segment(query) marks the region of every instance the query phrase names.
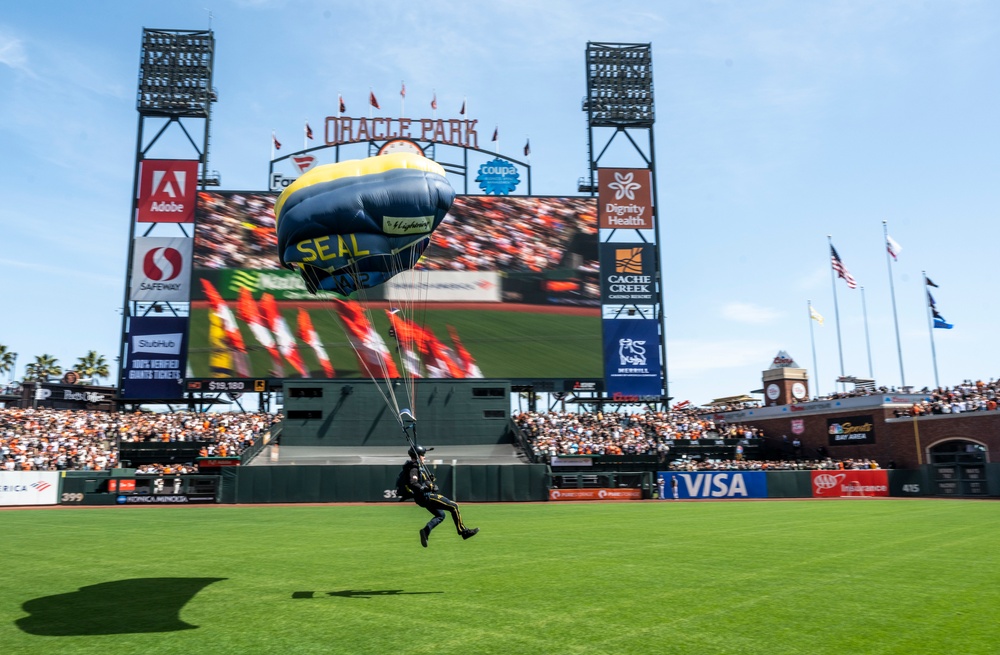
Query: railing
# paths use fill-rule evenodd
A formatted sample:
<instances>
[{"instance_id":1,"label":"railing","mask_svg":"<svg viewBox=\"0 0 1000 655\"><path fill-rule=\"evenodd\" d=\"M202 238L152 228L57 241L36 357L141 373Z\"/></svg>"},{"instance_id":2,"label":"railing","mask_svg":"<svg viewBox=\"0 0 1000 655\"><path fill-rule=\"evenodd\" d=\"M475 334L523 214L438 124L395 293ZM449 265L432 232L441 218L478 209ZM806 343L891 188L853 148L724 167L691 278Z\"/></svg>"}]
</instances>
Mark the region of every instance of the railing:
<instances>
[{"instance_id":1,"label":"railing","mask_svg":"<svg viewBox=\"0 0 1000 655\"><path fill-rule=\"evenodd\" d=\"M272 426L266 433L255 439L253 443L240 454L240 466L248 465L268 444L276 444L279 440L282 429L282 423L278 422Z\"/></svg>"}]
</instances>

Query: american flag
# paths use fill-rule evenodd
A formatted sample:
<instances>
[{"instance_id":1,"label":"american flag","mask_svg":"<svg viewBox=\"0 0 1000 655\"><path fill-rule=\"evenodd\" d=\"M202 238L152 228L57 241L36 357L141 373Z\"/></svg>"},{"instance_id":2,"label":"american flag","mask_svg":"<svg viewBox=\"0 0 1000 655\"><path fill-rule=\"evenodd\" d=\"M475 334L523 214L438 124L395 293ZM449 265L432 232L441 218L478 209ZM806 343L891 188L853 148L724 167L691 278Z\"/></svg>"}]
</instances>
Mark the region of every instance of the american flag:
<instances>
[{"instance_id":1,"label":"american flag","mask_svg":"<svg viewBox=\"0 0 1000 655\"><path fill-rule=\"evenodd\" d=\"M851 275L842 262L836 250L831 243L831 257L833 270L837 272L839 278L843 278L847 284L848 288L853 289L857 288L857 283L854 277Z\"/></svg>"}]
</instances>

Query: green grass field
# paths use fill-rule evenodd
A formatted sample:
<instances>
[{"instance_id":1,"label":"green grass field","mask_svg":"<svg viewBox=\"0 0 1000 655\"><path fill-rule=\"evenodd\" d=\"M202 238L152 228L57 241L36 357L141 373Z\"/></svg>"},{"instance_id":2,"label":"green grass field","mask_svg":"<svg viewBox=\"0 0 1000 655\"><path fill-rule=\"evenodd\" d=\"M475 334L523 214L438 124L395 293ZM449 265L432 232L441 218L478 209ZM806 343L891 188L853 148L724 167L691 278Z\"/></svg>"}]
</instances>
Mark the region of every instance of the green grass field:
<instances>
[{"instance_id":1,"label":"green grass field","mask_svg":"<svg viewBox=\"0 0 1000 655\"><path fill-rule=\"evenodd\" d=\"M463 505L466 522L483 530L474 540L461 541L447 522L434 531L429 548L420 548L417 532L429 515L413 504L303 507L230 506L45 509L0 512L3 593L0 597L0 651L3 655L174 653L505 654L937 654L984 655L1000 651L1000 504L988 500L870 500L494 504Z\"/></svg>"},{"instance_id":2,"label":"green grass field","mask_svg":"<svg viewBox=\"0 0 1000 655\"><path fill-rule=\"evenodd\" d=\"M469 309L445 310L428 308L413 319L430 330L446 344L452 346L447 326L455 327L463 344L475 359L485 377L492 378L598 378L603 376L601 329L601 316L583 316L543 312L495 311ZM333 308L316 308L315 302L308 311L339 377L356 377L360 375L356 355L347 341L342 327ZM208 357L208 310L196 309L191 311L189 361L194 377L210 377ZM270 356L255 340L245 325L241 325L242 335L251 352L250 361L253 376L268 376L271 368ZM375 310L372 315L376 329L394 350L394 344L388 339L389 325L383 311ZM307 367L321 377L321 368L312 349L300 342L300 352ZM293 330L297 324L297 309L283 309L282 314ZM295 371L286 364L286 373L292 377Z\"/></svg>"}]
</instances>

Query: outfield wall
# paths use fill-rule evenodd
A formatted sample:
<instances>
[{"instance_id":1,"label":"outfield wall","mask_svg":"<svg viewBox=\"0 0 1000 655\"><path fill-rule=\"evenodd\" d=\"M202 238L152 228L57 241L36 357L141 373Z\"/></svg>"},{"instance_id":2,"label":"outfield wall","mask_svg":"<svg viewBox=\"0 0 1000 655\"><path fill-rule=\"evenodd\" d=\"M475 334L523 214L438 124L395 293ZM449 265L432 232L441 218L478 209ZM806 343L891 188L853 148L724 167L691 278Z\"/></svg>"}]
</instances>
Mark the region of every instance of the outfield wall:
<instances>
[{"instance_id":1,"label":"outfield wall","mask_svg":"<svg viewBox=\"0 0 1000 655\"><path fill-rule=\"evenodd\" d=\"M442 493L460 502L506 502L622 498L672 498L670 479L677 477L679 498L716 500L760 498L925 497L1000 498L1000 462L986 465L986 494L944 493L932 465L913 470L743 472L739 471L671 472L557 472L544 465L431 465ZM15 475L0 471L0 486L8 485L13 493L22 494L21 487L30 489L35 480L52 480L43 499L30 498L26 490L16 504L104 505L322 503L345 502L395 502L394 482L400 467L394 465L344 466L285 466L223 467L219 475L137 476L134 469L103 471L31 472ZM554 499L552 489L564 492Z\"/></svg>"}]
</instances>

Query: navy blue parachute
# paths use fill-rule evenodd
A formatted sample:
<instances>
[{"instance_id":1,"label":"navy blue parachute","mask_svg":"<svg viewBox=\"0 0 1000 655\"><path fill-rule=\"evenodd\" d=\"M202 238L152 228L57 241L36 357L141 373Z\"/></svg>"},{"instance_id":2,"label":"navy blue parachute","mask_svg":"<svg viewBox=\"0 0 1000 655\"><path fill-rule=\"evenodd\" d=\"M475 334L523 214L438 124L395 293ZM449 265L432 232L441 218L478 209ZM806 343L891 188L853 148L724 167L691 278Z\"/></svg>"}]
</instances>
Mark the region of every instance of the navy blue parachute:
<instances>
[{"instance_id":1,"label":"navy blue parachute","mask_svg":"<svg viewBox=\"0 0 1000 655\"><path fill-rule=\"evenodd\" d=\"M299 272L310 291L325 290L347 297L356 291L380 285L402 271L413 268L429 243L431 233L438 227L452 205L455 195L442 167L430 159L411 153L396 153L320 166L309 170L283 191L275 206L279 261L282 265Z\"/></svg>"}]
</instances>

